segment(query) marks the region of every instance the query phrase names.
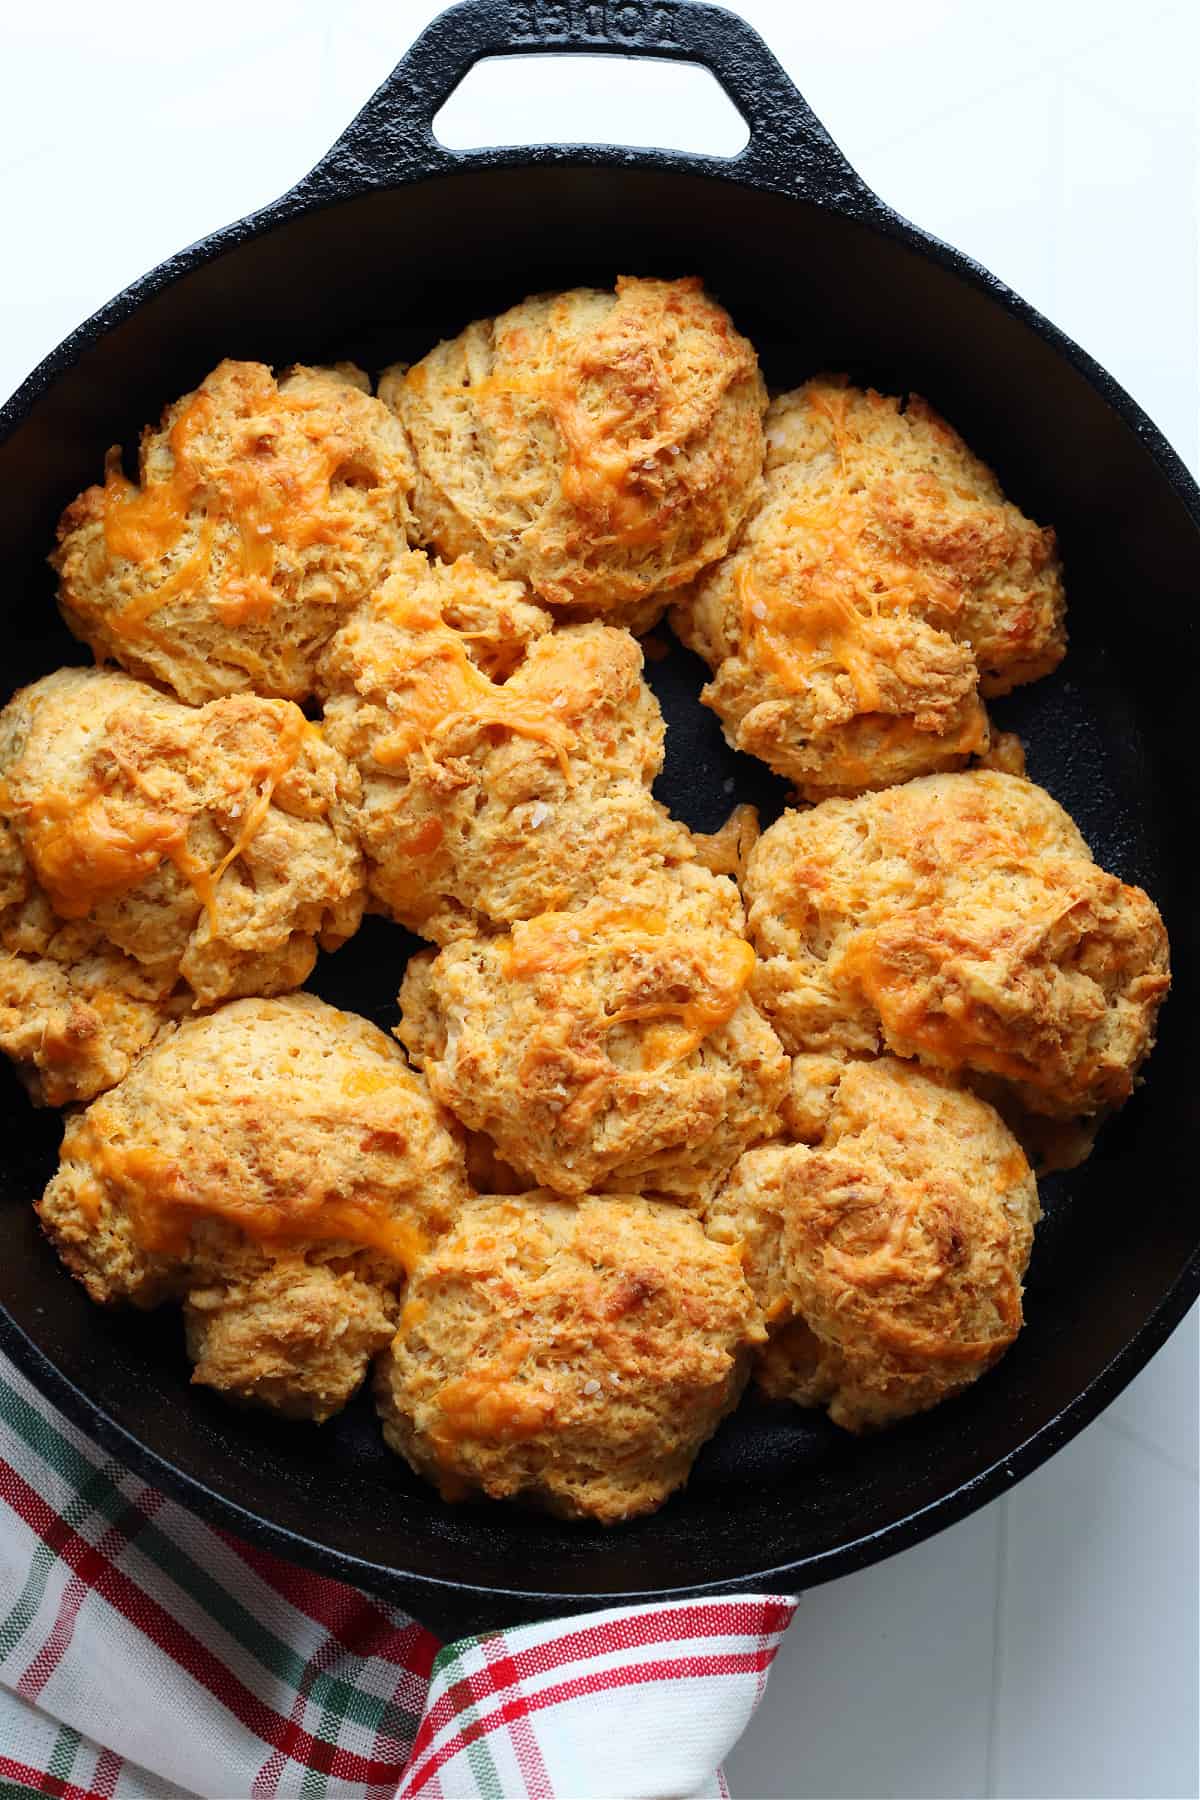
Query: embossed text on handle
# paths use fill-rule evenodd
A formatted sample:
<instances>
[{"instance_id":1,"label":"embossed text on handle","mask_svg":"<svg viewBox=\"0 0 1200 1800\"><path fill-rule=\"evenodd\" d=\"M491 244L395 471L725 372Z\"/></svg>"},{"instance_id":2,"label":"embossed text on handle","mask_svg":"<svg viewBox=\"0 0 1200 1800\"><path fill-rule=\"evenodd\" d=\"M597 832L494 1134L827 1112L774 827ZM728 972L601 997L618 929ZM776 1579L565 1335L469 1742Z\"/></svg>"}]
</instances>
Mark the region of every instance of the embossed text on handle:
<instances>
[{"instance_id":1,"label":"embossed text on handle","mask_svg":"<svg viewBox=\"0 0 1200 1800\"><path fill-rule=\"evenodd\" d=\"M512 7L512 33L514 41L528 40L531 44L561 41L586 41L615 46L678 46L679 40L675 27L678 8L675 0L514 0Z\"/></svg>"}]
</instances>

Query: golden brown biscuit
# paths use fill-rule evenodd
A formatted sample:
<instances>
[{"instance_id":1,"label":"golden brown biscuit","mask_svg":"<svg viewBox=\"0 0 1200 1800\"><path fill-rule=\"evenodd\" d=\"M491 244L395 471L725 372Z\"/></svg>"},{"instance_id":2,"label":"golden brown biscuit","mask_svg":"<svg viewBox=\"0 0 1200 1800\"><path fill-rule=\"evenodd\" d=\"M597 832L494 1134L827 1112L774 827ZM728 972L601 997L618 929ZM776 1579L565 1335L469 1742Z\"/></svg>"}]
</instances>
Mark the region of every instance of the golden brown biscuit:
<instances>
[{"instance_id":1,"label":"golden brown biscuit","mask_svg":"<svg viewBox=\"0 0 1200 1800\"><path fill-rule=\"evenodd\" d=\"M1098 869L1073 822L1049 795L1027 780L998 772L980 771L924 777L905 786L787 814L765 833L752 853L745 885L751 934L760 956L752 991L790 1050L828 1056L873 1054L881 1047L954 1073L985 1077L1031 1113L1062 1119L1096 1114L1124 1101L1153 1042L1156 1014L1169 985L1167 938L1161 917L1147 894Z\"/></svg>"},{"instance_id":2,"label":"golden brown biscuit","mask_svg":"<svg viewBox=\"0 0 1200 1800\"><path fill-rule=\"evenodd\" d=\"M989 725L979 694L999 694L1053 670L1065 652L1063 589L1053 532L1034 525L1004 498L994 477L926 403L913 395L905 402L823 377L774 400L768 413L765 491L733 554L703 576L672 611L674 629L714 670L701 698L719 714L731 745L761 757L812 799L882 787L933 771L953 769L988 749Z\"/></svg>"},{"instance_id":3,"label":"golden brown biscuit","mask_svg":"<svg viewBox=\"0 0 1200 1800\"><path fill-rule=\"evenodd\" d=\"M53 917L43 896L15 914L10 910L0 916L0 1050L11 1059L35 1103L56 1107L90 1099L122 1079L138 1056L192 1007L191 996L174 982L117 951L84 920L65 925Z\"/></svg>"},{"instance_id":4,"label":"golden brown biscuit","mask_svg":"<svg viewBox=\"0 0 1200 1800\"><path fill-rule=\"evenodd\" d=\"M957 1393L993 1365L1019 1332L1022 1321L1021 1287L1040 1210L1035 1182L1020 1147L991 1107L945 1080L887 1058L844 1065L817 1147L786 1142L746 1152L705 1217L710 1236L740 1247L746 1274L772 1336L759 1361L758 1380L769 1394L805 1405L827 1405L834 1421L852 1431L887 1425Z\"/></svg>"},{"instance_id":5,"label":"golden brown biscuit","mask_svg":"<svg viewBox=\"0 0 1200 1800\"><path fill-rule=\"evenodd\" d=\"M340 1410L360 1387L370 1363L391 1340L398 1312L393 1270L378 1259L337 1245L264 1253L251 1244L231 1242L212 1248L183 1296L186 1350L193 1365L192 1381L240 1402L264 1406L290 1417L323 1421Z\"/></svg>"},{"instance_id":6,"label":"golden brown biscuit","mask_svg":"<svg viewBox=\"0 0 1200 1800\"><path fill-rule=\"evenodd\" d=\"M320 668L326 735L361 771L364 793L354 816L374 902L402 924L439 943L545 912L572 908L605 891L624 892L653 872L697 863L692 838L649 796L649 784L662 764L664 727L658 706L642 677L642 653L629 632L598 624L573 625L551 634L549 614L525 601L520 584L501 581L465 557L444 565L415 552L405 557L375 597L334 637ZM728 884L712 884L737 905Z\"/></svg>"},{"instance_id":7,"label":"golden brown biscuit","mask_svg":"<svg viewBox=\"0 0 1200 1800\"><path fill-rule=\"evenodd\" d=\"M168 1019L232 996L284 992L307 979L320 943L332 950L357 929L364 901L363 871L352 828L359 777L292 703L233 695L194 710L122 673L65 668L20 691L0 714L0 1047L17 1059L34 1096L53 1104L86 1099L120 1078Z\"/></svg>"},{"instance_id":8,"label":"golden brown biscuit","mask_svg":"<svg viewBox=\"0 0 1200 1800\"><path fill-rule=\"evenodd\" d=\"M517 1197L474 1199L415 1270L390 1355L377 1368L377 1393L387 1441L451 1500L477 1493L532 1502L562 1516L611 1523L651 1511L685 1482L696 1453L736 1401L744 1383L749 1349L763 1337L735 1252L706 1239L697 1221L681 1209L626 1195L570 1201L536 1191Z\"/></svg>"},{"instance_id":9,"label":"golden brown biscuit","mask_svg":"<svg viewBox=\"0 0 1200 1800\"><path fill-rule=\"evenodd\" d=\"M378 391L405 423L417 461L414 506L421 540L449 559L467 553L502 575L525 580L548 605L647 629L664 608L663 595L724 554L758 488L763 456L761 420L766 400L754 350L694 279L667 281L620 278L614 294L588 289L531 297L495 319L478 321L410 368L385 373Z\"/></svg>"},{"instance_id":10,"label":"golden brown biscuit","mask_svg":"<svg viewBox=\"0 0 1200 1800\"><path fill-rule=\"evenodd\" d=\"M435 1093L469 1128L488 1134L507 1163L561 1193L646 1190L691 1200L712 1191L744 1147L773 1133L787 1080L787 1058L746 993L755 956L726 918L713 919L710 885L694 894L680 877L634 903L597 901L571 912L546 914L516 925L506 937L453 943L438 955L413 958L402 985L400 1036Z\"/></svg>"},{"instance_id":11,"label":"golden brown biscuit","mask_svg":"<svg viewBox=\"0 0 1200 1800\"><path fill-rule=\"evenodd\" d=\"M311 692L316 659L340 623L375 587L406 542L412 474L405 436L390 411L370 394L367 378L349 364L330 369L296 367L276 381L262 364L224 361L195 390L166 409L158 429L143 432L137 485L122 475L119 449L110 451L104 484L87 489L64 512L52 561L60 577L60 603L67 625L102 658L114 660L138 675L162 681L190 703L244 691L300 701Z\"/></svg>"},{"instance_id":12,"label":"golden brown biscuit","mask_svg":"<svg viewBox=\"0 0 1200 1800\"><path fill-rule=\"evenodd\" d=\"M151 1307L167 1299L184 1299L195 1380L294 1415L323 1419L345 1403L395 1328L396 1298L409 1267L452 1218L468 1193L461 1140L391 1040L368 1022L303 993L275 1000L241 1000L191 1021L145 1055L120 1085L68 1119L58 1170L37 1207L43 1226L65 1263L95 1301Z\"/></svg>"},{"instance_id":13,"label":"golden brown biscuit","mask_svg":"<svg viewBox=\"0 0 1200 1800\"><path fill-rule=\"evenodd\" d=\"M697 855L701 863L713 873L732 876L739 882L743 879L750 854L761 833L759 816L756 806L743 803L734 806L724 824L714 833L692 833Z\"/></svg>"}]
</instances>

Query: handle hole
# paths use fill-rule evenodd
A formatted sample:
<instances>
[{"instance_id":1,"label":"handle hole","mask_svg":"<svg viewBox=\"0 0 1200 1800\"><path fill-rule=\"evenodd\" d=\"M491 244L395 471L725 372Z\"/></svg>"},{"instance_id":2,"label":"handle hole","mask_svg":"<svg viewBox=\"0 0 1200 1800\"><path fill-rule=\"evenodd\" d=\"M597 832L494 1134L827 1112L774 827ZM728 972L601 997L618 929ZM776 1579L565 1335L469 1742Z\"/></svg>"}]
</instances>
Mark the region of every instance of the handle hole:
<instances>
[{"instance_id":1,"label":"handle hole","mask_svg":"<svg viewBox=\"0 0 1200 1800\"><path fill-rule=\"evenodd\" d=\"M690 64L584 55L490 57L473 66L432 121L435 138L447 149L463 152L498 146L521 147L545 143L598 143L677 150L726 158L738 156L750 140L747 123L708 70Z\"/></svg>"}]
</instances>

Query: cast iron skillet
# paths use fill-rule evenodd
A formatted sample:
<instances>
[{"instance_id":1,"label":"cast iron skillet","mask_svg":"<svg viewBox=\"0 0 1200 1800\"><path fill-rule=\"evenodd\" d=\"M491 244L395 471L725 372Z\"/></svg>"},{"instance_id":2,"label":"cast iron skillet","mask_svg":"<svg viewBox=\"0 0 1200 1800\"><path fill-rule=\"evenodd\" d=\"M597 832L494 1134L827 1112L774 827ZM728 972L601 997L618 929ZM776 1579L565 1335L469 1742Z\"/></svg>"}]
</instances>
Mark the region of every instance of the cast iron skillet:
<instances>
[{"instance_id":1,"label":"cast iron skillet","mask_svg":"<svg viewBox=\"0 0 1200 1800\"><path fill-rule=\"evenodd\" d=\"M1028 512L1059 527L1068 574L1072 649L1062 672L997 706L999 722L1026 735L1031 772L1074 812L1102 862L1155 895L1171 926L1177 980L1146 1087L1110 1127L1085 1169L1050 1183L1028 1288L1028 1326L1004 1363L965 1397L891 1433L855 1442L802 1413L746 1408L705 1452L689 1487L654 1518L609 1531L566 1526L497 1506L448 1507L382 1448L366 1399L321 1429L243 1415L189 1385L177 1317L101 1314L41 1242L29 1205L53 1168L59 1120L31 1109L11 1076L0 1087L4 1139L0 1341L38 1386L117 1455L206 1515L252 1539L408 1605L442 1633L628 1597L703 1589L804 1587L882 1558L962 1516L1047 1458L1112 1399L1157 1349L1200 1291L1200 1228L1192 1195L1200 1139L1194 776L1200 492L1148 418L1094 362L992 276L889 212L848 166L759 38L737 17L703 4L468 0L434 22L316 170L277 203L176 256L115 299L49 357L0 413L0 539L10 687L82 656L57 621L45 558L60 507L96 475L111 441L126 440L224 355L281 362L350 356L375 369L537 289L611 280L615 272L701 273L757 344L774 387L835 367L894 392L913 386L949 415ZM434 140L429 121L479 57L532 50L611 51L700 62L714 73L750 125L749 147L733 160L596 146L452 154ZM694 826L714 829L736 796L777 812L783 786L724 746L715 720L695 703L702 667L681 650L650 668L670 725L662 797ZM316 989L387 1024L410 939L377 920L316 972Z\"/></svg>"}]
</instances>

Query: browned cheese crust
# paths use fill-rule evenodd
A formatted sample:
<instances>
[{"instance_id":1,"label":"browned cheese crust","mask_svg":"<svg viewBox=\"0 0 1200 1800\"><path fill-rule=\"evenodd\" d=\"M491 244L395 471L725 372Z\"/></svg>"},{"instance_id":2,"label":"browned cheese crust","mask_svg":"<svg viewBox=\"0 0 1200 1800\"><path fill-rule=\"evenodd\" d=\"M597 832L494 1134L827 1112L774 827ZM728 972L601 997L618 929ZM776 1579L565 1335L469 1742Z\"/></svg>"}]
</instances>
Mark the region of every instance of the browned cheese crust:
<instances>
[{"instance_id":1,"label":"browned cheese crust","mask_svg":"<svg viewBox=\"0 0 1200 1800\"><path fill-rule=\"evenodd\" d=\"M785 1141L745 1153L705 1219L710 1236L740 1247L746 1273L771 1335L758 1363L758 1381L770 1396L827 1407L834 1422L853 1431L885 1426L959 1392L993 1365L1018 1334L1022 1321L1022 1283L1040 1210L1035 1182L1021 1148L991 1107L941 1078L889 1059L844 1064L816 1145Z\"/></svg>"},{"instance_id":2,"label":"browned cheese crust","mask_svg":"<svg viewBox=\"0 0 1200 1800\"><path fill-rule=\"evenodd\" d=\"M786 814L763 835L752 854L745 884L751 935L760 956L753 995L793 1052L839 1057L888 1051L985 1082L1019 1108L1055 1121L1097 1115L1125 1100L1153 1043L1157 1011L1169 986L1167 935L1149 896L1097 867L1072 820L1044 790L1021 778L990 770L927 777L878 794L826 801L809 811Z\"/></svg>"},{"instance_id":3,"label":"browned cheese crust","mask_svg":"<svg viewBox=\"0 0 1200 1800\"><path fill-rule=\"evenodd\" d=\"M1053 670L1065 652L1064 597L1053 532L1034 525L1005 499L993 475L931 407L914 395L905 402L823 377L774 400L768 413L765 490L732 555L702 576L671 613L675 629L714 671L702 697L720 716L730 743L765 760L810 799L888 786L929 772L959 768L988 749L989 727L980 696L1001 693Z\"/></svg>"},{"instance_id":4,"label":"browned cheese crust","mask_svg":"<svg viewBox=\"0 0 1200 1800\"><path fill-rule=\"evenodd\" d=\"M397 368L381 379L380 396L396 409L409 434L417 465L414 505L421 540L449 559L467 553L499 574L526 581L548 605L645 629L662 613L666 593L724 554L758 489L763 457L761 418L767 400L753 349L695 279L667 281L621 278L614 293L586 289L529 298L497 318L478 321L407 370Z\"/></svg>"},{"instance_id":5,"label":"browned cheese crust","mask_svg":"<svg viewBox=\"0 0 1200 1800\"><path fill-rule=\"evenodd\" d=\"M193 392L166 408L159 428L143 431L137 484L123 476L118 448L110 452L104 483L80 494L61 518L53 564L58 572L60 603L67 625L103 659L165 684L190 703L244 691L301 701L311 692L317 658L339 624L374 588L406 543L412 473L405 436L391 412L370 394L366 377L352 366L293 369L276 380L263 364L225 361Z\"/></svg>"},{"instance_id":6,"label":"browned cheese crust","mask_svg":"<svg viewBox=\"0 0 1200 1800\"><path fill-rule=\"evenodd\" d=\"M193 1380L294 1416L324 1419L339 1409L362 1381L369 1361L391 1338L406 1270L453 1217L468 1194L461 1139L391 1039L369 1023L304 994L275 1000L241 1000L187 1023L143 1058L119 1086L67 1120L59 1168L38 1206L41 1223L64 1262L97 1303L184 1301Z\"/></svg>"},{"instance_id":7,"label":"browned cheese crust","mask_svg":"<svg viewBox=\"0 0 1200 1800\"><path fill-rule=\"evenodd\" d=\"M697 886L703 882L694 841L648 793L662 762L664 729L660 711L642 676L642 652L628 631L598 624L571 625L551 634L549 614L528 602L521 584L500 580L465 557L446 565L415 551L405 557L371 602L335 636L320 666L326 736L360 769L364 791L355 817L374 905L439 944L551 910L567 910L603 893L625 891L665 870L688 867ZM728 884L709 884L737 905Z\"/></svg>"},{"instance_id":8,"label":"browned cheese crust","mask_svg":"<svg viewBox=\"0 0 1200 1800\"><path fill-rule=\"evenodd\" d=\"M88 1099L117 1080L170 1017L235 996L284 992L303 983L314 965L318 943L332 950L357 930L364 901L363 870L352 827L359 777L292 703L232 695L195 710L122 673L65 668L20 691L0 714L0 1048L16 1059L35 1098L54 1104Z\"/></svg>"},{"instance_id":9,"label":"browned cheese crust","mask_svg":"<svg viewBox=\"0 0 1200 1800\"><path fill-rule=\"evenodd\" d=\"M514 1198L475 1199L415 1270L391 1353L378 1367L377 1392L387 1442L452 1500L476 1493L531 1502L565 1517L610 1523L650 1512L685 1482L696 1453L739 1397L751 1347L763 1337L735 1251L707 1240L695 1218L678 1208L628 1196L570 1201L536 1191Z\"/></svg>"},{"instance_id":10,"label":"browned cheese crust","mask_svg":"<svg viewBox=\"0 0 1200 1800\"><path fill-rule=\"evenodd\" d=\"M722 879L704 873L707 885L696 892L679 879L645 891L634 903L598 901L572 912L547 914L516 925L507 937L465 941L410 961L402 987L400 1036L439 1099L470 1128L488 1134L508 1164L563 1194L636 1190L694 1200L712 1191L744 1147L772 1134L787 1081L787 1061L777 1039L746 993L755 956L727 914L714 917L710 892Z\"/></svg>"}]
</instances>

